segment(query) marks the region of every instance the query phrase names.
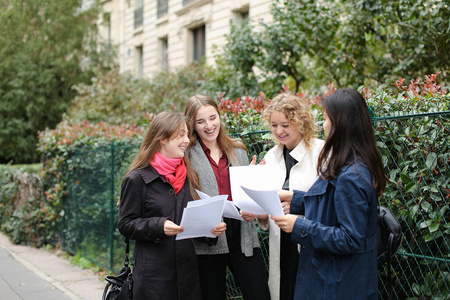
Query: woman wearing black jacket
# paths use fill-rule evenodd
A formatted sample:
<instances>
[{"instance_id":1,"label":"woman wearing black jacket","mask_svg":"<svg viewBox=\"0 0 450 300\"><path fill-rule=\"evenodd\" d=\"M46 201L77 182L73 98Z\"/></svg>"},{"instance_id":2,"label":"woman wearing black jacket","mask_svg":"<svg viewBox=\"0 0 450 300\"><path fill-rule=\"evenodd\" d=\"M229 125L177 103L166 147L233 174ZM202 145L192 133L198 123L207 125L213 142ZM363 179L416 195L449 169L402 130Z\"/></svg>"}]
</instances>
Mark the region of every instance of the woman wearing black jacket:
<instances>
[{"instance_id":1,"label":"woman wearing black jacket","mask_svg":"<svg viewBox=\"0 0 450 300\"><path fill-rule=\"evenodd\" d=\"M189 144L188 133L185 119L181 114L164 112L158 115L152 122L143 141L139 151L122 183L120 200L119 229L122 235L130 239L136 240L135 266L133 274L134 280L133 294L135 299L165 299L182 300L189 299L196 300L201 299L197 259L191 239L175 240L176 234L182 232L183 228L175 224L180 224L183 210L191 199L198 180L196 175L189 166L189 162L185 160L184 153ZM144 183L146 187L145 198L141 209L142 199L141 195ZM216 235L224 234L219 231Z\"/></svg>"}]
</instances>

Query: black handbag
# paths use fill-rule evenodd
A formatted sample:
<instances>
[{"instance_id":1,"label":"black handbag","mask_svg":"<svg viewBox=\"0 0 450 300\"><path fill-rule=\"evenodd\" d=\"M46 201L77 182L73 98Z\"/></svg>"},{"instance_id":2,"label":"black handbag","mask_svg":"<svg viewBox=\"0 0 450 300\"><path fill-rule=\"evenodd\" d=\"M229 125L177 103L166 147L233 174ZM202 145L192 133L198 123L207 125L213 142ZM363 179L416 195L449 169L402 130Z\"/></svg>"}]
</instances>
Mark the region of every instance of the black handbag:
<instances>
[{"instance_id":1,"label":"black handbag","mask_svg":"<svg viewBox=\"0 0 450 300\"><path fill-rule=\"evenodd\" d=\"M126 239L126 252L123 266L121 270L117 276L106 276L105 279L108 282L103 292L102 300L133 300L133 278L132 269L135 264L129 265L129 241L130 240Z\"/></svg>"},{"instance_id":2,"label":"black handbag","mask_svg":"<svg viewBox=\"0 0 450 300\"><path fill-rule=\"evenodd\" d=\"M121 270L117 276L106 276L105 279L108 282L103 292L102 300L133 300L133 271L135 264L134 254L133 256L133 260L130 266L129 261L129 239L125 239L126 245L124 264ZM141 216L143 213L143 204L145 199L146 191L146 185L144 181L142 189L141 204Z\"/></svg>"}]
</instances>

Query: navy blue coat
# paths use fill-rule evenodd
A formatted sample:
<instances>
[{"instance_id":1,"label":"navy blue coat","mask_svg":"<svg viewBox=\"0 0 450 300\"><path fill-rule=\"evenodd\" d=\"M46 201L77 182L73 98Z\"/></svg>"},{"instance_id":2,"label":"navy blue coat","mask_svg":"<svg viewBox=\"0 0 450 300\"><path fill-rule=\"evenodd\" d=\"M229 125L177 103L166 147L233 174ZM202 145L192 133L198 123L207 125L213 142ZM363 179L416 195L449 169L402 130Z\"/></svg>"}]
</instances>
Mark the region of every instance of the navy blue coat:
<instances>
[{"instance_id":1,"label":"navy blue coat","mask_svg":"<svg viewBox=\"0 0 450 300\"><path fill-rule=\"evenodd\" d=\"M319 178L307 192L295 191L291 205L291 213L304 215L305 219L297 217L291 237L292 241L301 245L295 292L295 299L322 299L326 300L339 299L377 299L377 256L376 241L377 219L377 198L375 190L371 188L372 177L365 164L359 163L344 166L336 179L329 181Z\"/></svg>"},{"instance_id":2,"label":"navy blue coat","mask_svg":"<svg viewBox=\"0 0 450 300\"><path fill-rule=\"evenodd\" d=\"M121 198L119 216L119 230L124 237L136 240L136 266L134 270L134 299L186 300L196 300L201 299L197 258L191 239L175 240L175 236L166 236L164 232L164 223L168 218L176 224L180 224L183 211L189 201L193 201L190 193L188 179L182 188L176 196L172 185L156 172L153 167L149 166L143 169L132 171L124 178L121 189ZM143 211L141 216L141 197L143 184L147 184Z\"/></svg>"}]
</instances>

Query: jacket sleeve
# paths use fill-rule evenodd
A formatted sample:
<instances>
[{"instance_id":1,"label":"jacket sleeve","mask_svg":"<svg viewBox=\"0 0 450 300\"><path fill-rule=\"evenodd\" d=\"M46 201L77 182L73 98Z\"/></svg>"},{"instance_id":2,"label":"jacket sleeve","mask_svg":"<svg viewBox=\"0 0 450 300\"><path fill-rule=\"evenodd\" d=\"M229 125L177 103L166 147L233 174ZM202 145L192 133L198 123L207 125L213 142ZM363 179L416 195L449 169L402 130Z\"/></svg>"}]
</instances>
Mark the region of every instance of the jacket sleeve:
<instances>
[{"instance_id":1,"label":"jacket sleeve","mask_svg":"<svg viewBox=\"0 0 450 300\"><path fill-rule=\"evenodd\" d=\"M366 252L367 232L369 213L370 196L373 192L369 184L364 183L360 175L356 172L341 173L337 181L334 195L331 195L334 199L336 219L336 223L331 226L324 225L320 221L297 218L291 237L293 242L298 243L305 247L328 253L345 255L362 253ZM313 198L311 201L318 201ZM328 201L327 198L321 201Z\"/></svg>"},{"instance_id":2,"label":"jacket sleeve","mask_svg":"<svg viewBox=\"0 0 450 300\"><path fill-rule=\"evenodd\" d=\"M127 238L140 241L149 241L158 242L160 238L165 237L164 228L164 223L167 218L165 217L151 217L145 218L141 216L141 201L144 201L141 194L144 182L141 178L135 178L127 176L122 182L120 206L119 211L119 230L122 235Z\"/></svg>"},{"instance_id":3,"label":"jacket sleeve","mask_svg":"<svg viewBox=\"0 0 450 300\"><path fill-rule=\"evenodd\" d=\"M291 204L290 209L290 213L292 214L301 215L305 215L304 197L305 193L306 192L295 190L293 190L293 195Z\"/></svg>"}]
</instances>

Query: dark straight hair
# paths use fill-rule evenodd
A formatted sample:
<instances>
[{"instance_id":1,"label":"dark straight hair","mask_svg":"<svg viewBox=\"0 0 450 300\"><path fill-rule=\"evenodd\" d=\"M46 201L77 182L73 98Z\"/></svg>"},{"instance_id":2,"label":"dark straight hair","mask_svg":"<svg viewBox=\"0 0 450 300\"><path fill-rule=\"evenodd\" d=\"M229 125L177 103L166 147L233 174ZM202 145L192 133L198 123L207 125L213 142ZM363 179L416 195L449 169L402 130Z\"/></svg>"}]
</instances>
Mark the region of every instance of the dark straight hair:
<instances>
[{"instance_id":1,"label":"dark straight hair","mask_svg":"<svg viewBox=\"0 0 450 300\"><path fill-rule=\"evenodd\" d=\"M372 176L372 186L376 191L378 196L383 193L385 186L385 175L381 157L377 149L376 144L375 135L372 127L369 110L364 98L358 91L348 88L344 88L338 90L331 95L323 99L320 103L323 109L331 123L331 128L319 157L318 164L318 172L324 179L329 180L335 179L339 175L340 171L345 164L356 163L358 159L363 162L369 170Z\"/></svg>"}]
</instances>

